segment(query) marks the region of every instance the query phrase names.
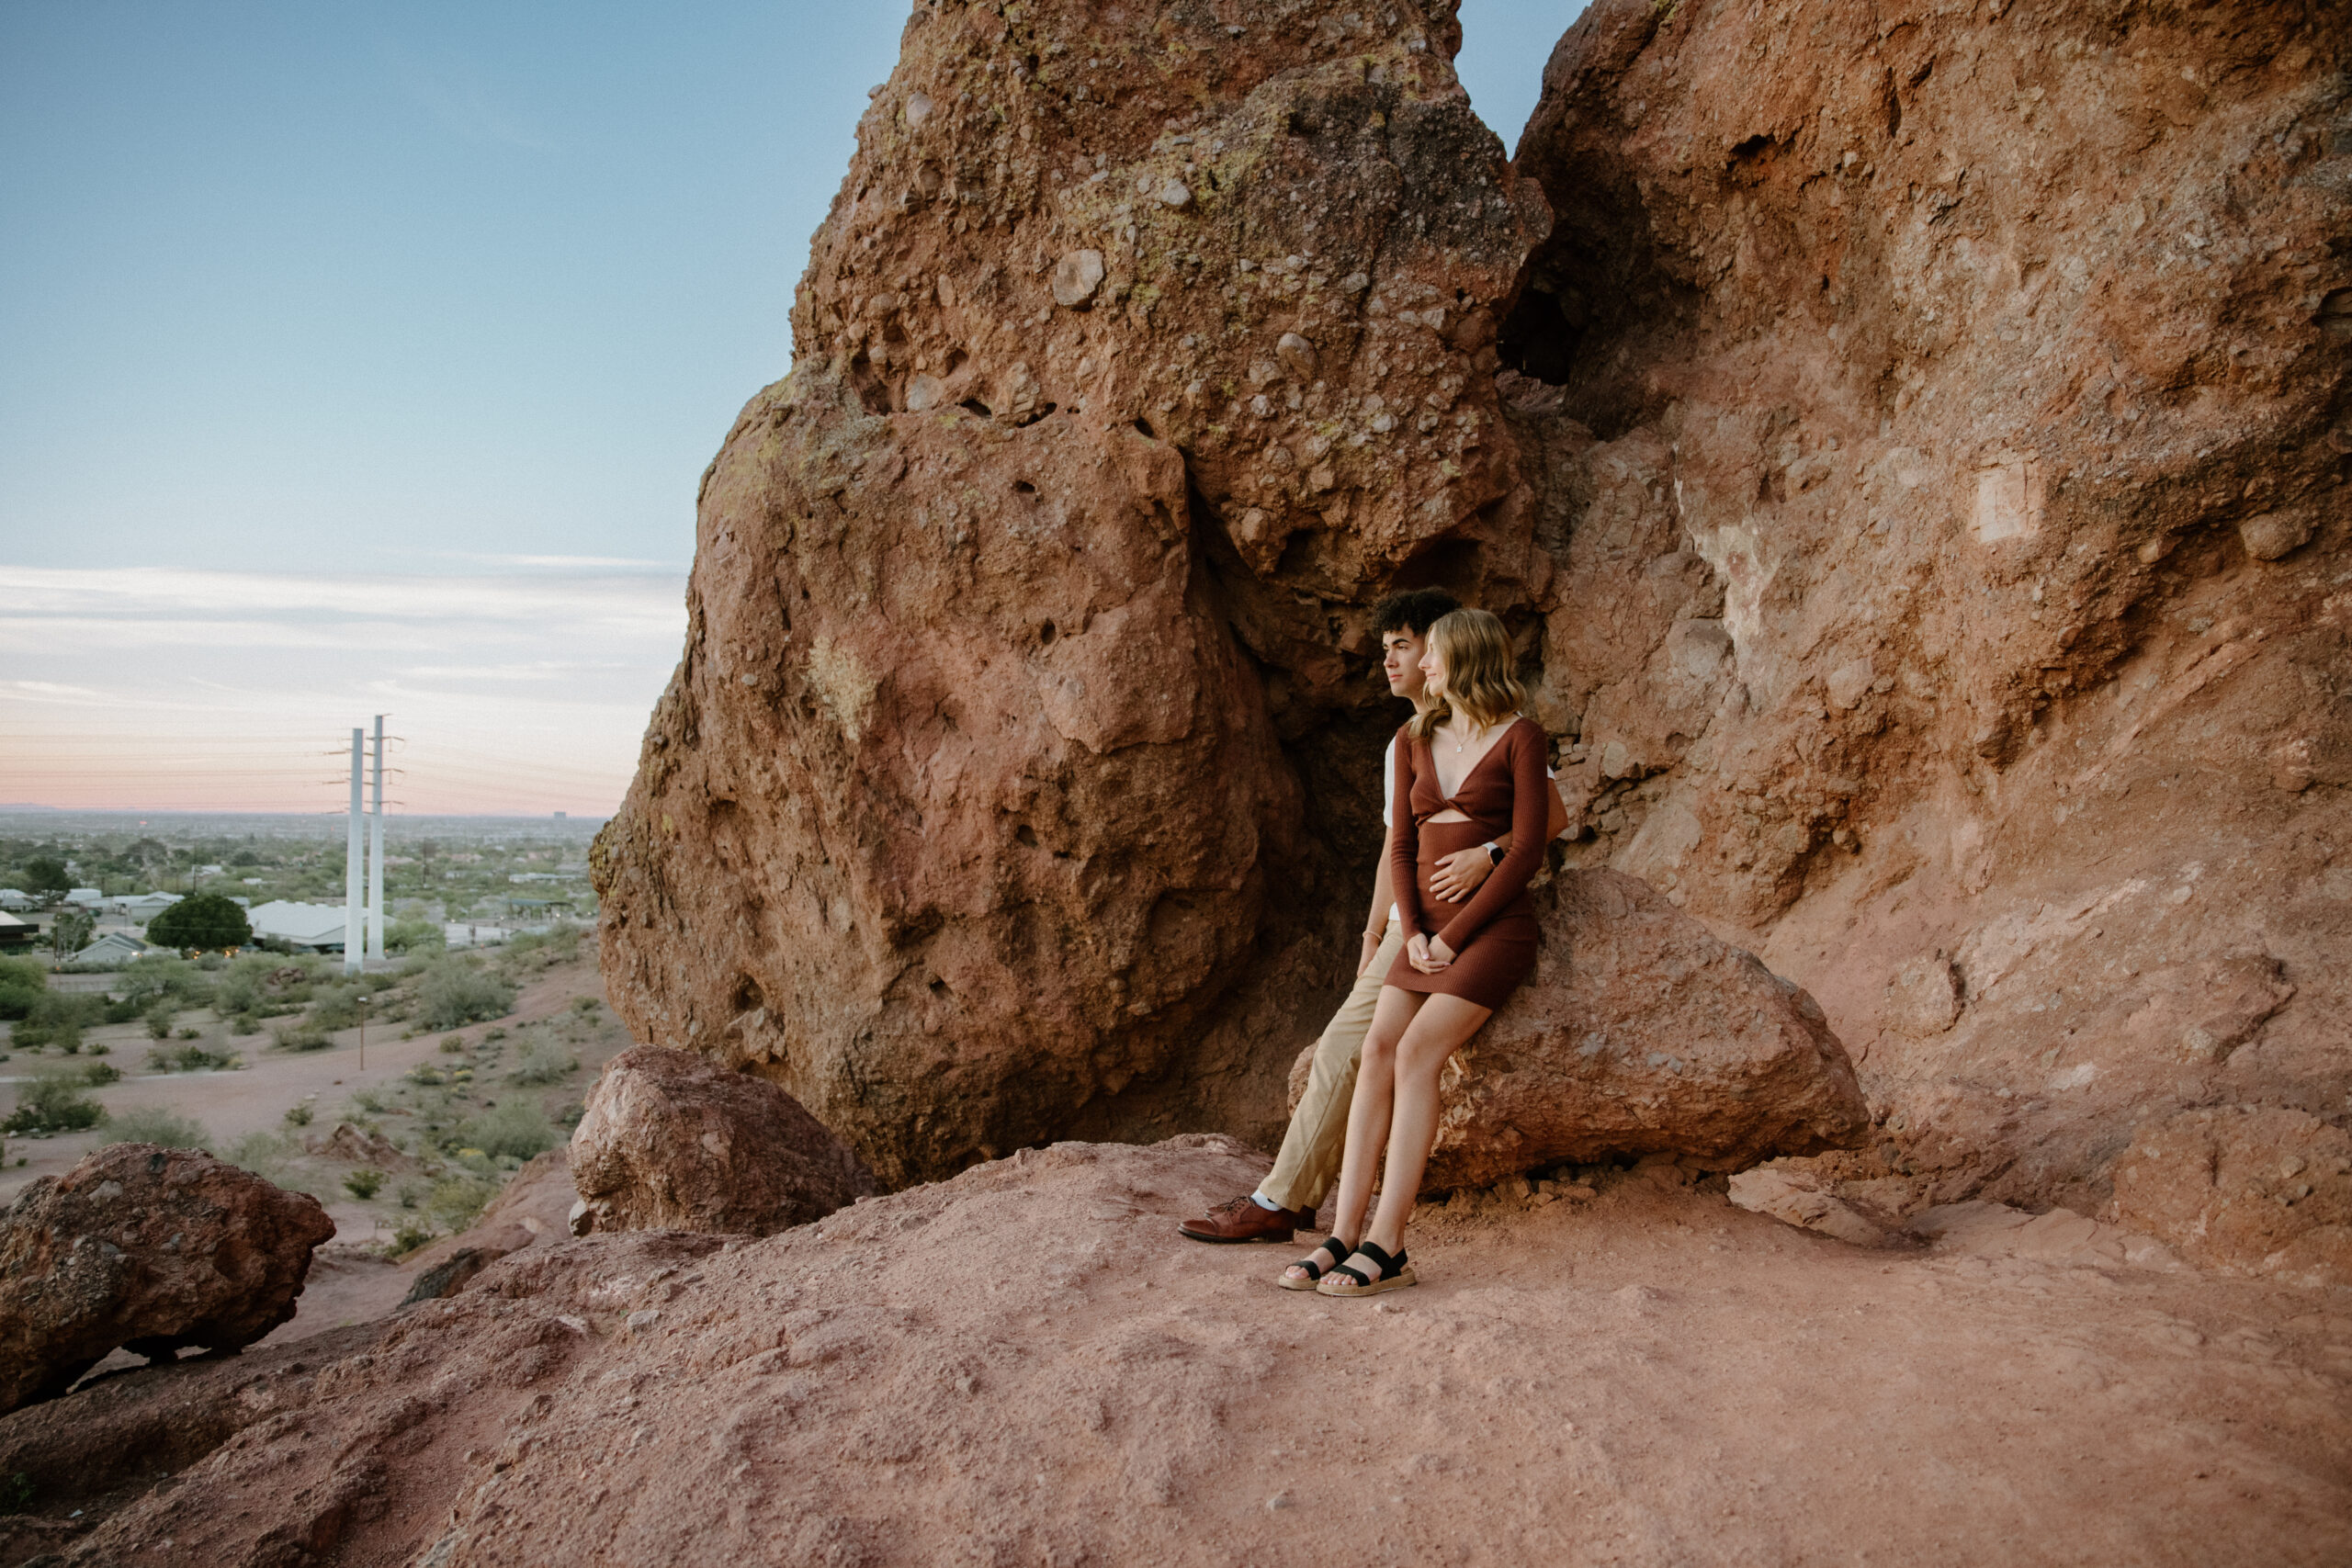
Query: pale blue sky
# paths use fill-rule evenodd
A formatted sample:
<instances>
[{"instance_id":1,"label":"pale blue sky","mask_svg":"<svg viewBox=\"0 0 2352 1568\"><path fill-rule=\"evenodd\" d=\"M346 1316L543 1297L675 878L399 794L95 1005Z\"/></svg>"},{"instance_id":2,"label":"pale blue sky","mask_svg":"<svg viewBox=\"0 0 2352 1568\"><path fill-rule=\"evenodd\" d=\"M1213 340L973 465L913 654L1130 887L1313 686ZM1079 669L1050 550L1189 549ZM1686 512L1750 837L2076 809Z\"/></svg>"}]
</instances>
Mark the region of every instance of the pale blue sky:
<instances>
[{"instance_id":1,"label":"pale blue sky","mask_svg":"<svg viewBox=\"0 0 2352 1568\"><path fill-rule=\"evenodd\" d=\"M469 576L603 576L610 591L667 602L690 556L695 481L745 399L788 368L791 290L850 154L867 89L889 74L906 7L894 4L334 3L331 0L0 0L0 569L77 575L17 581L0 609L0 800L51 798L56 789L8 776L7 753L141 732L159 708L204 715L243 736L281 682L288 737L357 721L343 712L396 700L425 729L443 697L486 722L451 720L451 745L496 763L499 735L573 736L593 756L573 809L618 794L644 714L675 659L675 637L635 636L625 651L548 618L543 596L510 627L485 608L430 634L393 626L374 645L319 605L343 601L313 584L289 591L276 631L269 574L378 580L388 603ZM1535 101L1544 58L1581 5L1467 0L1462 76L1509 146ZM243 573L128 583L112 611L107 570ZM233 592L247 601L209 637L196 611ZM156 605L169 602L192 641L159 645ZM432 670L432 691L388 680Z\"/></svg>"}]
</instances>

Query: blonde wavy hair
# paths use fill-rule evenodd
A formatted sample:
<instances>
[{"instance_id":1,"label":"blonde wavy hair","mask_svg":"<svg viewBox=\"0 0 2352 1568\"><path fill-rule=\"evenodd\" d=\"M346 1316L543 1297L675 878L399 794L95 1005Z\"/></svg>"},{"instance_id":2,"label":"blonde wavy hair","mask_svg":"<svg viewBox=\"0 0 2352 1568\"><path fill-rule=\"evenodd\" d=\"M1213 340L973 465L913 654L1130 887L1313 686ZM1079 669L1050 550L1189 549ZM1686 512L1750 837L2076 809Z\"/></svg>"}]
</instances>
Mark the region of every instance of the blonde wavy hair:
<instances>
[{"instance_id":1,"label":"blonde wavy hair","mask_svg":"<svg viewBox=\"0 0 2352 1568\"><path fill-rule=\"evenodd\" d=\"M1414 739L1427 740L1442 723L1457 712L1482 729L1513 716L1527 701L1527 691L1515 674L1516 658L1509 635L1498 616L1480 609L1462 608L1442 616L1428 628L1427 645L1437 651L1444 670L1444 694L1409 723L1408 732Z\"/></svg>"}]
</instances>

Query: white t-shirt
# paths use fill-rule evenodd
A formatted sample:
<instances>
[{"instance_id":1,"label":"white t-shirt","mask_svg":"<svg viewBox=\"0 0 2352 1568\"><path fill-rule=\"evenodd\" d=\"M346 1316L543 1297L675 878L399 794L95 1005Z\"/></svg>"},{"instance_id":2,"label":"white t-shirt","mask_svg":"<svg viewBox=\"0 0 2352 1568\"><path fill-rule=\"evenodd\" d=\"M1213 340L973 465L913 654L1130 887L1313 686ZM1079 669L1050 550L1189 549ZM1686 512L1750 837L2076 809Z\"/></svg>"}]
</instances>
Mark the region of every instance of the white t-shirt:
<instances>
[{"instance_id":1,"label":"white t-shirt","mask_svg":"<svg viewBox=\"0 0 2352 1568\"><path fill-rule=\"evenodd\" d=\"M1393 829L1394 800L1394 769L1396 740L1393 735L1384 751L1383 767L1384 799L1383 821L1385 829ZM1400 919L1396 907L1392 903L1388 915L1389 922L1394 923ZM1556 778L1555 773L1547 766L1546 778ZM1385 835L1383 853L1386 853L1386 840Z\"/></svg>"}]
</instances>

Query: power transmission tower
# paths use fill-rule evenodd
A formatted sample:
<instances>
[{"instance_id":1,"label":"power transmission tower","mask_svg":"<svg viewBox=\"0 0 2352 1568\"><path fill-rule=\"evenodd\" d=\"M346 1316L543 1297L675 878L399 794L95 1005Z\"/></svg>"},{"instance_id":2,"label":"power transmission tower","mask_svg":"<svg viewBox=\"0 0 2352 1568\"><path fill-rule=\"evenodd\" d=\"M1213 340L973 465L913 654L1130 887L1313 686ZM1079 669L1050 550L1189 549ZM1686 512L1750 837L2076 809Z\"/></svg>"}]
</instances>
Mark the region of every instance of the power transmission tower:
<instances>
[{"instance_id":1,"label":"power transmission tower","mask_svg":"<svg viewBox=\"0 0 2352 1568\"><path fill-rule=\"evenodd\" d=\"M345 919L344 929L344 969L346 974L359 973L364 964L363 889L365 864L363 847L363 800L365 730L356 727L351 729L350 791L347 841Z\"/></svg>"},{"instance_id":2,"label":"power transmission tower","mask_svg":"<svg viewBox=\"0 0 2352 1568\"><path fill-rule=\"evenodd\" d=\"M384 716L379 714L374 717L373 806L371 820L367 920L366 956L378 962L384 958L384 809L383 788Z\"/></svg>"}]
</instances>

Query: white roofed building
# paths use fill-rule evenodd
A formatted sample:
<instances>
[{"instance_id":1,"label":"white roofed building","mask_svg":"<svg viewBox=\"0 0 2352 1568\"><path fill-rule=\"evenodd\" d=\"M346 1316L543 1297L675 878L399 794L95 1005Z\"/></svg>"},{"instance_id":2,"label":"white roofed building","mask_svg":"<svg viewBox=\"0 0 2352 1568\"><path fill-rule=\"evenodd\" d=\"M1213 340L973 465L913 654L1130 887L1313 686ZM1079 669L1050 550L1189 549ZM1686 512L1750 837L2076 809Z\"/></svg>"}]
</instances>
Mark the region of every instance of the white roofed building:
<instances>
[{"instance_id":1,"label":"white roofed building","mask_svg":"<svg viewBox=\"0 0 2352 1568\"><path fill-rule=\"evenodd\" d=\"M340 906L326 906L274 899L249 909L247 917L257 941L279 941L290 946L316 952L342 952L345 945L345 908Z\"/></svg>"}]
</instances>

